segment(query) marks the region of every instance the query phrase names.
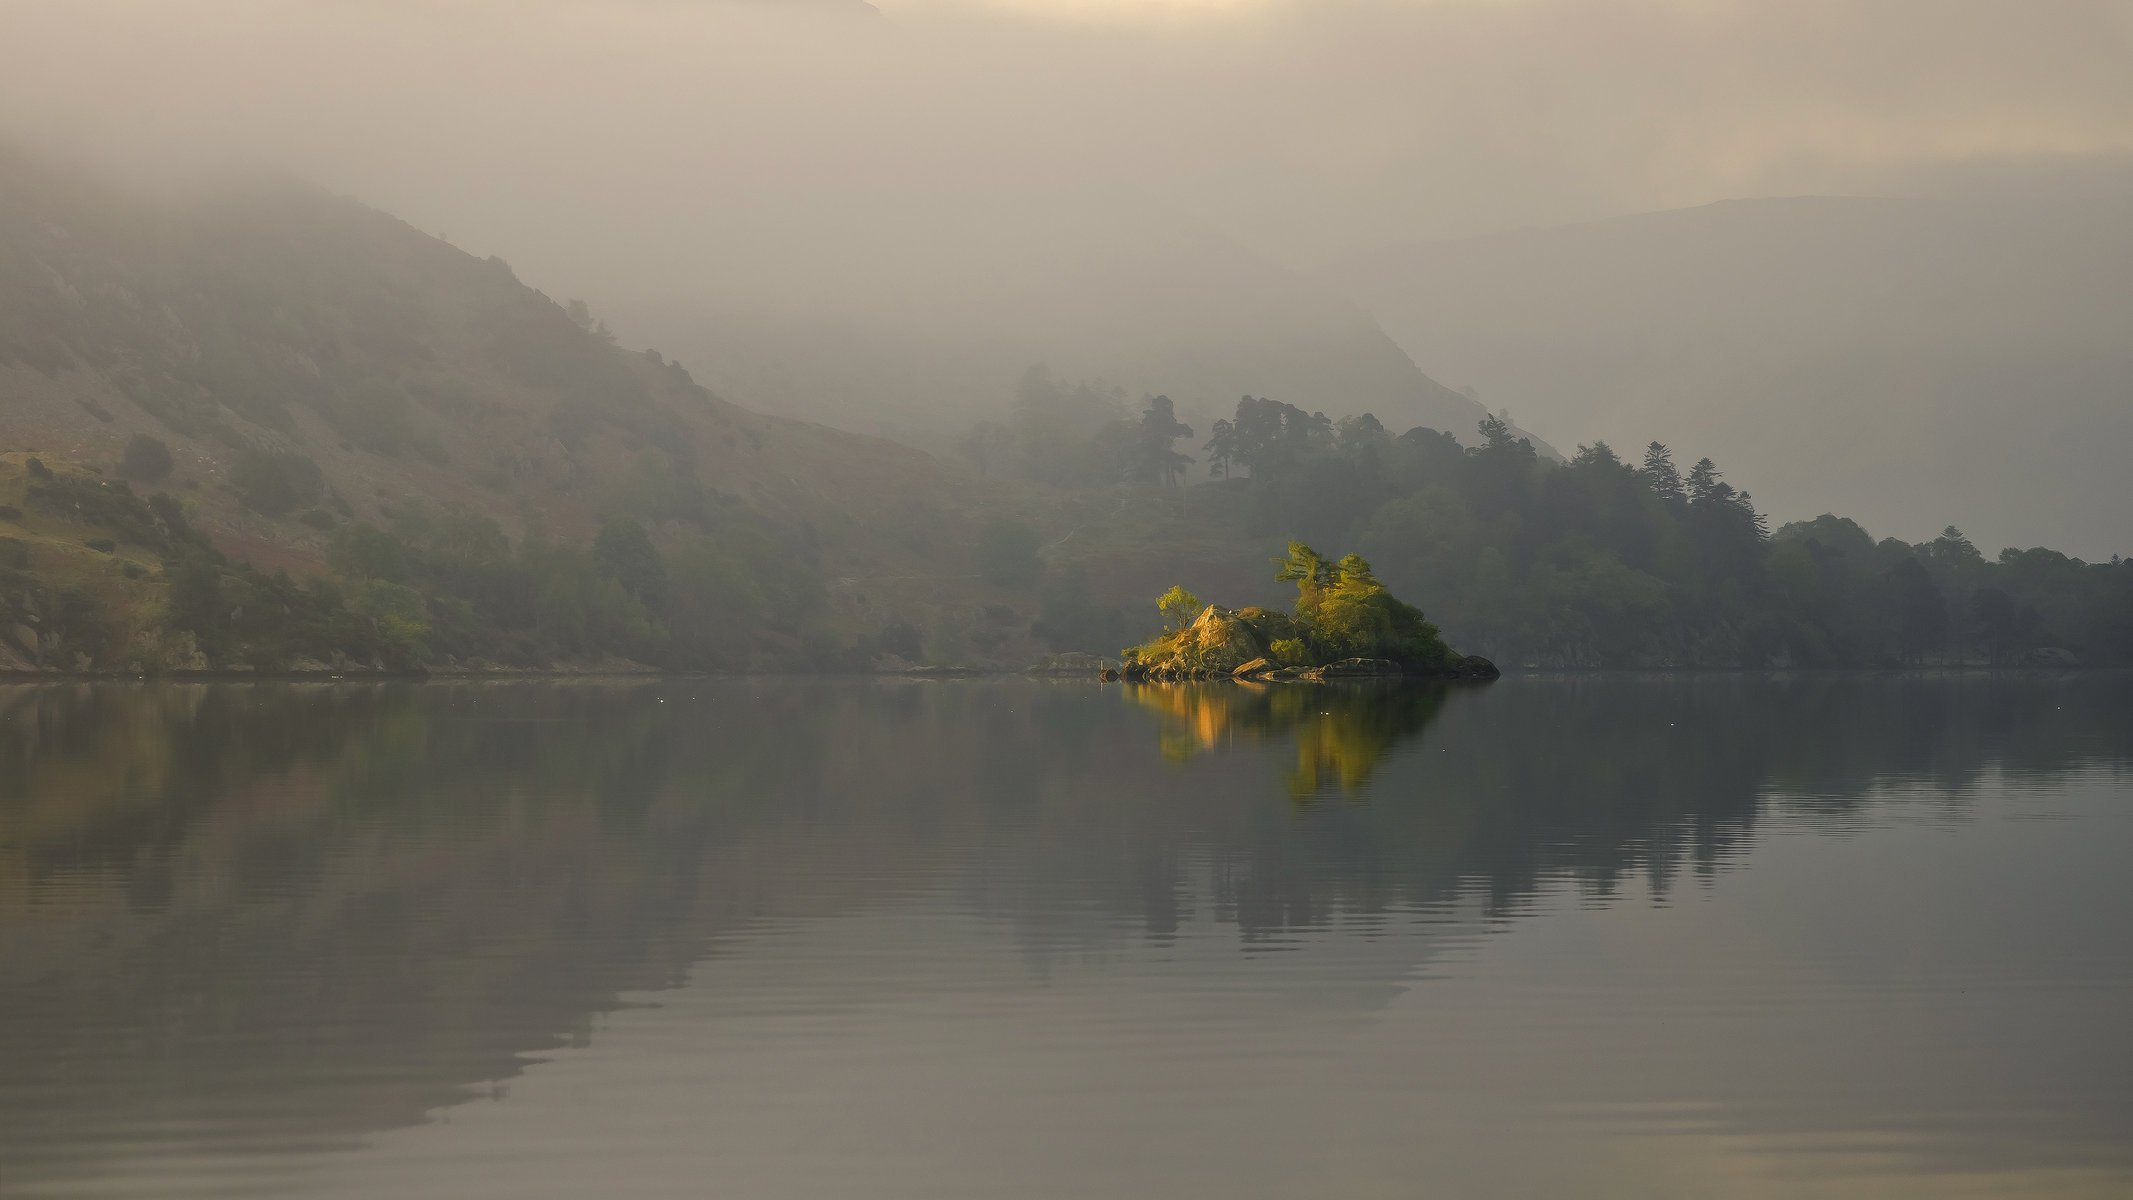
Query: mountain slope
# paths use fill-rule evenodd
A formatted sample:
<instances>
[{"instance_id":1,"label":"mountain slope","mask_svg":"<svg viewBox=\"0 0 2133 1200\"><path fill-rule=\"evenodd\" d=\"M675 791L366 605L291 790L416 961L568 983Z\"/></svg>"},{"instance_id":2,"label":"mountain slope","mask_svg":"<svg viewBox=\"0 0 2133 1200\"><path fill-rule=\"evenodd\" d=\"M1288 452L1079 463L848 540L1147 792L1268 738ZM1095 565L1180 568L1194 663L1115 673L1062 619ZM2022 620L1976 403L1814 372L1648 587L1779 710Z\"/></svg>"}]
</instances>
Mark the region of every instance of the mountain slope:
<instances>
[{"instance_id":1,"label":"mountain slope","mask_svg":"<svg viewBox=\"0 0 2133 1200\"><path fill-rule=\"evenodd\" d=\"M2133 180L2111 177L1905 199L1806 198L1733 202L1566 227L1393 248L1336 265L1326 277L1359 297L1419 361L1566 440L1608 439L1626 452L1657 436L1691 459L1708 453L1782 520L1833 509L1903 537L1924 537L1952 518L1988 546L2054 543L2096 559L2130 550L2121 515L2133 501L2122 452L2133 437L2133 222Z\"/></svg>"},{"instance_id":2,"label":"mountain slope","mask_svg":"<svg viewBox=\"0 0 2133 1200\"><path fill-rule=\"evenodd\" d=\"M33 452L49 465L115 469L131 439L154 438L170 449L170 476L142 486L181 496L189 522L235 559L304 576L319 573L339 528L356 521L384 526L422 506L494 519L506 534L584 543L612 516L639 519L660 543L747 533L753 570L779 572L771 547L828 581L826 628L847 643L887 624L959 624L981 605L1017 601L977 579L971 549L982 513L1018 511L1019 498L899 444L747 412L713 396L660 354L617 349L495 260L480 261L377 211L288 183L250 186L203 198L151 202L44 160L0 155L0 450ZM295 495L262 499L259 464L287 466ZM1012 660L1032 648L1010 629L987 649Z\"/></svg>"}]
</instances>

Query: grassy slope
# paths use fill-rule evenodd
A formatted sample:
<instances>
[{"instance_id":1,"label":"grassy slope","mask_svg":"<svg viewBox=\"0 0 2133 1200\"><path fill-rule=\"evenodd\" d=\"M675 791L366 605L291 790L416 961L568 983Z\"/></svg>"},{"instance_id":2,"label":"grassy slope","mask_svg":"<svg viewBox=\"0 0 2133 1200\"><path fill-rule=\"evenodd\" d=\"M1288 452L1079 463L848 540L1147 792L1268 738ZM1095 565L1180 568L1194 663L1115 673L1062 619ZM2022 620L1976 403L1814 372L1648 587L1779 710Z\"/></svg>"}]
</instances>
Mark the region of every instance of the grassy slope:
<instances>
[{"instance_id":1,"label":"grassy slope","mask_svg":"<svg viewBox=\"0 0 2133 1200\"><path fill-rule=\"evenodd\" d=\"M7 484L19 493L22 452L34 451L56 467L113 469L127 439L143 432L170 444L177 470L153 488L183 497L194 521L225 552L269 571L319 572L330 535L288 516L273 520L246 509L228 483L241 447L295 450L318 463L334 500L356 519L377 521L412 497L492 515L515 537L536 526L561 539L587 538L606 514L637 512L662 536L663 497L692 479L719 505L765 515L832 579L832 622L848 635L903 621L925 629L971 623L990 608L992 632L964 655L1013 663L1038 651L1024 630L1035 596L983 583L970 553L984 514L1022 515L1065 552L1090 515L1080 507L974 478L903 445L743 411L714 397L665 360L605 344L495 260L479 261L390 217L347 201L280 184L190 204L146 204L39 162L0 160L0 350L0 448L12 451ZM152 608L153 580L122 587L79 541L93 530L34 527L36 572L129 591L131 611ZM1122 592L1106 572L1093 579L1102 593Z\"/></svg>"}]
</instances>

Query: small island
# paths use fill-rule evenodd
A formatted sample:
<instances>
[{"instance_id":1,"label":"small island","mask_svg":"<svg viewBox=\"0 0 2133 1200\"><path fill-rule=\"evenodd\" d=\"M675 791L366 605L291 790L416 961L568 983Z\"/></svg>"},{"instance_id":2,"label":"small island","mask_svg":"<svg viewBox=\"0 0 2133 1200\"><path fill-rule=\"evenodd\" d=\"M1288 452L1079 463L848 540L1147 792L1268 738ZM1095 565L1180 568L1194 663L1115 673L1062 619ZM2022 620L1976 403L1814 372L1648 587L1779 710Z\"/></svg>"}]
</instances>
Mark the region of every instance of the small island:
<instances>
[{"instance_id":1,"label":"small island","mask_svg":"<svg viewBox=\"0 0 2133 1200\"><path fill-rule=\"evenodd\" d=\"M1290 542L1276 579L1295 583L1299 594L1292 614L1258 607L1231 609L1203 602L1183 587L1174 587L1157 601L1166 621L1166 631L1149 642L1124 650L1119 674L1130 681L1229 679L1254 681L1321 681L1344 678L1411 677L1476 680L1497 678L1499 671L1488 659L1454 652L1420 610L1391 595L1362 556L1351 553L1333 562L1302 542Z\"/></svg>"}]
</instances>

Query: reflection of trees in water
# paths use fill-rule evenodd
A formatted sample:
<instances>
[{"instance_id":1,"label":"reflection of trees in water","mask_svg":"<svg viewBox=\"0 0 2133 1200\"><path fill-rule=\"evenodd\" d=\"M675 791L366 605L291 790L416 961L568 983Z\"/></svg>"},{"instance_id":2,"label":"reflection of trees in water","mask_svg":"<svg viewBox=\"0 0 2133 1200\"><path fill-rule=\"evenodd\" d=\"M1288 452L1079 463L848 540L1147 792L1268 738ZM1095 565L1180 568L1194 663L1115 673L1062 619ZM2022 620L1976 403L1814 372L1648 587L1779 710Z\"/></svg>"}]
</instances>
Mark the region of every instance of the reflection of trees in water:
<instances>
[{"instance_id":1,"label":"reflection of trees in water","mask_svg":"<svg viewBox=\"0 0 2133 1200\"><path fill-rule=\"evenodd\" d=\"M1633 875L1663 896L1685 872L1708 879L1754 829L1772 792L1786 793L1788 809L1824 819L1842 817L1881 781L1922 782L1953 793L1993 764L2017 773L2052 773L2099 758L2122 759L2133 720L2133 686L2120 675L1883 676L1836 674L1784 677L1725 674L1681 677L1598 676L1508 681L1485 688L1356 690L1273 688L1252 692L1222 684L1138 689L1135 700L1159 716L1156 738L1170 760L1189 729L1193 772L1219 750L1296 790L1323 785L1313 765L1332 761L1331 776L1368 779L1350 795L1363 801L1287 813L1237 803L1174 774L1172 785L1191 810L1184 827L1201 834L1220 867L1212 890L1224 913L1252 935L1321 923L1338 911L1368 912L1478 891L1497 912L1509 911L1549 878L1568 878L1604 897ZM1291 771L1265 746L1295 735L1299 767Z\"/></svg>"},{"instance_id":2,"label":"reflection of trees in water","mask_svg":"<svg viewBox=\"0 0 2133 1200\"><path fill-rule=\"evenodd\" d=\"M247 1112L249 1138L335 1139L412 1120L588 1030L623 992L669 986L722 934L756 920L847 912L950 881L975 910L1012 917L1030 947L1102 944L1124 918L1160 935L1203 913L1254 939L1333 918L1474 893L1506 913L1550 879L1570 878L1603 895L1636 874L1663 893L1684 872L1712 874L1784 792L1806 819L1837 819L1889 778L1960 788L1989 766L2036 775L2125 754L2133 691L2111 676L1928 679L1839 677L1512 680L1484 689L1141 689L1135 692L1027 684L890 685L740 681L548 684L42 686L0 689L0 1114L0 1169L80 1146L85 1130ZM1331 786L1356 802L1294 805L1283 797ZM1156 751L1181 729L1197 750L1181 758Z\"/></svg>"},{"instance_id":3,"label":"reflection of trees in water","mask_svg":"<svg viewBox=\"0 0 2133 1200\"><path fill-rule=\"evenodd\" d=\"M1244 741L1256 744L1293 735L1298 761L1287 781L1289 795L1301 802L1334 788L1351 794L1366 785L1379 760L1394 747L1420 734L1446 700L1448 685L1361 682L1308 686L1218 682L1127 685L1128 693L1142 705L1165 716L1158 741L1165 759L1182 763L1200 753Z\"/></svg>"}]
</instances>

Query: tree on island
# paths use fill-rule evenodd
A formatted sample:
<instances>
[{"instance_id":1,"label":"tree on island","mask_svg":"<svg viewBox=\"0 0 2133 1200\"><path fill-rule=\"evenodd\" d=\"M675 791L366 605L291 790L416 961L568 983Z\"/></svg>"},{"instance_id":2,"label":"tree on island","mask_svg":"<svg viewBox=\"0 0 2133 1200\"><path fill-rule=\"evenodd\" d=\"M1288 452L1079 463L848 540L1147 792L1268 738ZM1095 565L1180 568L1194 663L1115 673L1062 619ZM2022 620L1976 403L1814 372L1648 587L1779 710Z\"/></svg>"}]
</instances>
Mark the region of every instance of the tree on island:
<instances>
[{"instance_id":1,"label":"tree on island","mask_svg":"<svg viewBox=\"0 0 2133 1200\"><path fill-rule=\"evenodd\" d=\"M1123 652L1129 675L1158 678L1190 677L1369 674L1494 675L1493 666L1454 654L1420 610L1392 596L1363 556L1351 553L1333 562L1302 541L1293 541L1278 563L1277 580L1296 583L1298 594L1293 613L1283 614L1260 608L1226 609L1215 605L1201 606L1197 596L1175 586L1157 602L1166 619L1166 631L1153 641Z\"/></svg>"},{"instance_id":2,"label":"tree on island","mask_svg":"<svg viewBox=\"0 0 2133 1200\"><path fill-rule=\"evenodd\" d=\"M1183 630L1202 611L1203 605L1197 596L1179 584L1171 588L1158 599L1157 606L1163 617L1166 630L1173 632Z\"/></svg>"}]
</instances>

